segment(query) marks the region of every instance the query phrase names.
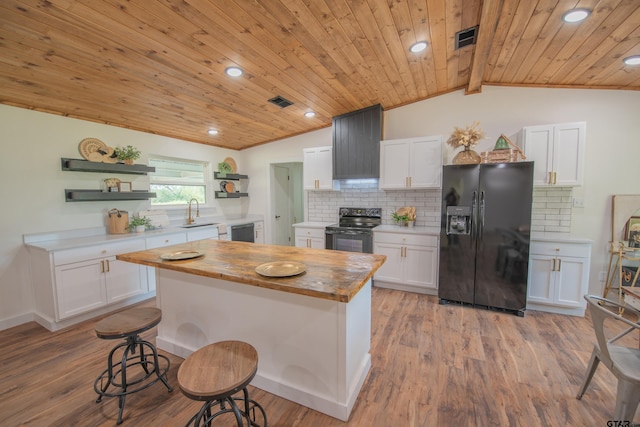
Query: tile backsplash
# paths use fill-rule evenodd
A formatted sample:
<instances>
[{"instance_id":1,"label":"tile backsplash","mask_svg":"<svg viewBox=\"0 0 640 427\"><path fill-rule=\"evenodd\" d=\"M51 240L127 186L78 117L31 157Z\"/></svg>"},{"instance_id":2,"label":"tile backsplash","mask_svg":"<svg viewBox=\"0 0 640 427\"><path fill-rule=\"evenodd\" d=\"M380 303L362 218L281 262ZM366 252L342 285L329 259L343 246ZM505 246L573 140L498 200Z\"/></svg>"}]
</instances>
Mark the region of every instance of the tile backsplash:
<instances>
[{"instance_id":1,"label":"tile backsplash","mask_svg":"<svg viewBox=\"0 0 640 427\"><path fill-rule=\"evenodd\" d=\"M376 180L350 180L341 182L341 191L307 191L308 201L308 220L322 222L338 222L338 208L343 207L382 207L382 224L394 224L390 214L403 206L416 206L416 226L440 227L441 190L415 190L383 191L378 189L378 184ZM572 188L567 187L534 188L533 195L532 218L532 231L555 232L569 232L571 224Z\"/></svg>"},{"instance_id":2,"label":"tile backsplash","mask_svg":"<svg viewBox=\"0 0 640 427\"><path fill-rule=\"evenodd\" d=\"M532 231L549 232L570 232L571 228L572 204L572 187L534 187L533 193L532 216Z\"/></svg>"}]
</instances>

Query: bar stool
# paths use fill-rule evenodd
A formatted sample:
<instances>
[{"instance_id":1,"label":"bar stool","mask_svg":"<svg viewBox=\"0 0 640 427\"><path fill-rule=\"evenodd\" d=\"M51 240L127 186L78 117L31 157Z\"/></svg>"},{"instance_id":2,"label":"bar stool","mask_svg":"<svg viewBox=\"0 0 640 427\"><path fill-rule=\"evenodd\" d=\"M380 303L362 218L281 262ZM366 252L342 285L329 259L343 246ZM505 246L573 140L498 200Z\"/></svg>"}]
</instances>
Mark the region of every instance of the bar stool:
<instances>
[{"instance_id":1,"label":"bar stool","mask_svg":"<svg viewBox=\"0 0 640 427\"><path fill-rule=\"evenodd\" d=\"M262 427L267 427L267 418L263 407L249 397L247 387L257 372L258 356L254 347L249 344L238 341L223 341L208 345L191 354L181 365L177 375L179 386L185 396L191 399L205 402L199 412L188 421L186 426L210 426L212 421L217 417L226 413L233 413L239 427L243 427L245 418L249 426L260 426L256 422L256 407L261 412L264 423ZM241 391L244 397L231 397ZM220 407L217 412L212 413L212 408ZM235 402L241 402L242 410Z\"/></svg>"},{"instance_id":2,"label":"bar stool","mask_svg":"<svg viewBox=\"0 0 640 427\"><path fill-rule=\"evenodd\" d=\"M117 313L98 322L95 327L95 332L100 339L125 339L125 341L115 346L109 353L107 367L94 382L94 389L99 396L95 402L100 403L103 397L119 397L119 410L117 424L121 424L125 401L127 395L146 389L159 380L166 386L169 392L174 391L167 381L167 374L170 364L169 359L163 355L159 355L154 344L142 339L139 334L156 326L161 321L162 313L160 309L152 307L130 309ZM114 355L119 349L123 349L121 360L114 360ZM158 359L163 359L166 363L166 367L161 369ZM141 370L137 369L130 371L137 365ZM111 385L116 389L108 390ZM139 354L135 354L138 348Z\"/></svg>"}]
</instances>

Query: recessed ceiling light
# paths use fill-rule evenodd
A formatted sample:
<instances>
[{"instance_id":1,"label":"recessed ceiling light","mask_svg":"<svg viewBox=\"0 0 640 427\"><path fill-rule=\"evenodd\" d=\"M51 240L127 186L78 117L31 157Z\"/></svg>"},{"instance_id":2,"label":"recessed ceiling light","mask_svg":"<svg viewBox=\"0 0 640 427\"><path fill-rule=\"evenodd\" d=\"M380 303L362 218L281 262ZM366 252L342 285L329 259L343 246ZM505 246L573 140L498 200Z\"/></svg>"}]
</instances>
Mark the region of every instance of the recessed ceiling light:
<instances>
[{"instance_id":1,"label":"recessed ceiling light","mask_svg":"<svg viewBox=\"0 0 640 427\"><path fill-rule=\"evenodd\" d=\"M208 132L209 135L216 135L218 134L218 130L214 129L209 129Z\"/></svg>"},{"instance_id":2,"label":"recessed ceiling light","mask_svg":"<svg viewBox=\"0 0 640 427\"><path fill-rule=\"evenodd\" d=\"M624 64L629 65L640 65L640 55L632 55L634 56L630 56L623 59Z\"/></svg>"},{"instance_id":3,"label":"recessed ceiling light","mask_svg":"<svg viewBox=\"0 0 640 427\"><path fill-rule=\"evenodd\" d=\"M423 51L428 45L426 41L419 41L421 42L417 42L411 46L409 50L414 53L417 53Z\"/></svg>"},{"instance_id":4,"label":"recessed ceiling light","mask_svg":"<svg viewBox=\"0 0 640 427\"><path fill-rule=\"evenodd\" d=\"M225 69L225 73L228 75L232 77L237 77L243 74L243 70L238 67L229 67Z\"/></svg>"},{"instance_id":5,"label":"recessed ceiling light","mask_svg":"<svg viewBox=\"0 0 640 427\"><path fill-rule=\"evenodd\" d=\"M589 16L591 12L589 9L580 8L578 9L573 9L565 13L562 18L564 22L572 23L579 22L585 19Z\"/></svg>"},{"instance_id":6,"label":"recessed ceiling light","mask_svg":"<svg viewBox=\"0 0 640 427\"><path fill-rule=\"evenodd\" d=\"M310 118L315 116L316 114L316 113L312 111L308 111L304 113L305 117L306 117Z\"/></svg>"}]
</instances>

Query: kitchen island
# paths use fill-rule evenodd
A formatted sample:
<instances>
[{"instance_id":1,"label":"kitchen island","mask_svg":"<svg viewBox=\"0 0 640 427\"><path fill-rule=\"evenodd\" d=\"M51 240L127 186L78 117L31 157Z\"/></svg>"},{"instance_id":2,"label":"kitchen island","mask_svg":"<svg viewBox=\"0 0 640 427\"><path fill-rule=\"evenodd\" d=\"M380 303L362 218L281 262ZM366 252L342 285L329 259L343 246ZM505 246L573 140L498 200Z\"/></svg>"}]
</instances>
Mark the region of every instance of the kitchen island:
<instances>
[{"instance_id":1,"label":"kitchen island","mask_svg":"<svg viewBox=\"0 0 640 427\"><path fill-rule=\"evenodd\" d=\"M347 420L371 365L370 349L371 329L371 278L386 258L380 255L224 241L203 240L185 244L118 255L119 260L155 267L157 272L157 304L163 313L156 340L159 348L184 358L206 344L223 340L242 340L254 346L259 354L258 372L252 383L256 387L342 420ZM287 277L264 277L254 270L261 264L278 261L295 262L305 265L304 273ZM184 250L198 251L204 255L193 259L168 261L161 256Z\"/></svg>"}]
</instances>

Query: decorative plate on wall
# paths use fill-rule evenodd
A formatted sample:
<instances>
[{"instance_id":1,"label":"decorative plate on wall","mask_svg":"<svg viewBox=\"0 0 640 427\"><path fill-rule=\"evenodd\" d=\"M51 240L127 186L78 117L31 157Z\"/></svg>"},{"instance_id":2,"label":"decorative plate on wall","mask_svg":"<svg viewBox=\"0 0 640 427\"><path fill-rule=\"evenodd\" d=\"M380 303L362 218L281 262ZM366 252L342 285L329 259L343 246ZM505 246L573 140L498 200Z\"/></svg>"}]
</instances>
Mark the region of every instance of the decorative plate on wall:
<instances>
[{"instance_id":1,"label":"decorative plate on wall","mask_svg":"<svg viewBox=\"0 0 640 427\"><path fill-rule=\"evenodd\" d=\"M85 138L80 142L79 147L79 151L83 158L90 161L94 161L101 162L103 154L98 151L102 151L107 152L107 145L98 139L94 138Z\"/></svg>"},{"instance_id":2,"label":"decorative plate on wall","mask_svg":"<svg viewBox=\"0 0 640 427\"><path fill-rule=\"evenodd\" d=\"M236 163L234 159L230 157L228 157L224 159L224 163L225 162L231 166L232 172L230 172L234 174L237 173L237 167Z\"/></svg>"}]
</instances>

